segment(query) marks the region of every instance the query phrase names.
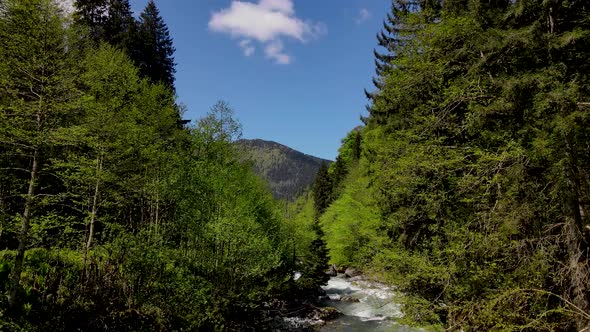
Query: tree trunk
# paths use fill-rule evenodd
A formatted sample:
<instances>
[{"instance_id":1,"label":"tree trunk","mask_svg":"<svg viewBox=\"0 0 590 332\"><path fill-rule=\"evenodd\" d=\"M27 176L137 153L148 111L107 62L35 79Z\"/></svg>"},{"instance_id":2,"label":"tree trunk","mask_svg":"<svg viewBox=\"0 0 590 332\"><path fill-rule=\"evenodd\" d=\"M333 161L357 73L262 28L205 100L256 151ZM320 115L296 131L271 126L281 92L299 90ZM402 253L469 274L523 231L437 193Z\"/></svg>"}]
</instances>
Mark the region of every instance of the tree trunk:
<instances>
[{"instance_id":1,"label":"tree trunk","mask_svg":"<svg viewBox=\"0 0 590 332\"><path fill-rule=\"evenodd\" d=\"M572 301L575 305L584 310L588 310L590 306L588 302L587 294L588 268L587 270L588 237L584 226L586 214L585 209L581 201L581 192L580 175L578 169L578 160L569 135L565 133L564 138L566 147L565 152L568 162L565 173L567 186L569 191L567 204L570 216L567 221L566 237L569 260L568 264ZM577 329L582 330L588 327L588 321L579 317L576 321Z\"/></svg>"},{"instance_id":2,"label":"tree trunk","mask_svg":"<svg viewBox=\"0 0 590 332\"><path fill-rule=\"evenodd\" d=\"M9 306L14 307L17 302L16 299L17 293L20 286L20 278L22 270L27 241L30 218L34 196L35 186L37 179L39 153L39 149L35 148L33 155L31 174L22 220L21 228L19 236L19 243L15 259L15 263L11 275L11 284L8 298Z\"/></svg>"},{"instance_id":3,"label":"tree trunk","mask_svg":"<svg viewBox=\"0 0 590 332\"><path fill-rule=\"evenodd\" d=\"M91 217L89 223L89 229L88 236L86 244L85 252L85 256L86 256L91 246L94 234L94 230L97 213L98 207L98 202L100 179L100 175L102 171L102 162L103 164L102 156L97 157L96 181L95 186L95 190L93 199L93 203L91 211Z\"/></svg>"}]
</instances>

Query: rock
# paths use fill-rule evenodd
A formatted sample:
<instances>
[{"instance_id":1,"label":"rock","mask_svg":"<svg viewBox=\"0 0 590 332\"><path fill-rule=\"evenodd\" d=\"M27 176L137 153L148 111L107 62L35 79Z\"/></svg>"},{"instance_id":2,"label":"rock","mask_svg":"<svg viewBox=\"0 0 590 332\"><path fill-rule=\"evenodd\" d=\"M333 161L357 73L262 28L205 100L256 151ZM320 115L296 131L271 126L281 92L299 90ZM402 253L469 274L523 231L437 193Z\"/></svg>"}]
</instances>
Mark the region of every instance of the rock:
<instances>
[{"instance_id":1,"label":"rock","mask_svg":"<svg viewBox=\"0 0 590 332\"><path fill-rule=\"evenodd\" d=\"M352 296L346 295L344 295L340 297L340 301L345 302L349 302L353 303L356 302L360 302L360 300L359 299Z\"/></svg>"},{"instance_id":2,"label":"rock","mask_svg":"<svg viewBox=\"0 0 590 332\"><path fill-rule=\"evenodd\" d=\"M325 307L323 308L318 308L318 309L315 313L313 319L316 320L322 320L320 321L330 320L334 319L343 314L335 308L331 307Z\"/></svg>"},{"instance_id":3,"label":"rock","mask_svg":"<svg viewBox=\"0 0 590 332\"><path fill-rule=\"evenodd\" d=\"M340 273L344 273L346 271L346 267L344 266L340 266L336 268L337 272Z\"/></svg>"},{"instance_id":4,"label":"rock","mask_svg":"<svg viewBox=\"0 0 590 332\"><path fill-rule=\"evenodd\" d=\"M338 273L335 265L331 265L329 268L328 275L333 276L331 277L337 276L337 272Z\"/></svg>"},{"instance_id":5,"label":"rock","mask_svg":"<svg viewBox=\"0 0 590 332\"><path fill-rule=\"evenodd\" d=\"M360 272L358 270L351 268L347 268L344 273L346 277L354 277L360 275Z\"/></svg>"}]
</instances>

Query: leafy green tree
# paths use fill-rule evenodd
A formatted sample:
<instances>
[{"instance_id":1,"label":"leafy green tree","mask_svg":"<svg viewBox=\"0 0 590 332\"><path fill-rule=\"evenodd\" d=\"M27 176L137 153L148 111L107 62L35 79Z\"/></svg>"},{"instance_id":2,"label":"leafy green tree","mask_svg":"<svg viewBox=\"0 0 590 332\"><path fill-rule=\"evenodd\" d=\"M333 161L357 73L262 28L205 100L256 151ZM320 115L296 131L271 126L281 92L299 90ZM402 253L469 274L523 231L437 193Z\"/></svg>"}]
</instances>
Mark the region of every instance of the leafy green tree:
<instances>
[{"instance_id":1,"label":"leafy green tree","mask_svg":"<svg viewBox=\"0 0 590 332\"><path fill-rule=\"evenodd\" d=\"M362 268L369 265L374 257L383 246L384 237L379 228L381 222L379 210L373 190L369 185L370 177L365 173L366 165L362 164L357 164L352 166L342 184L343 189L341 193L320 218L320 223L325 233L324 237L330 253L330 262L339 266L350 266Z\"/></svg>"},{"instance_id":2,"label":"leafy green tree","mask_svg":"<svg viewBox=\"0 0 590 332\"><path fill-rule=\"evenodd\" d=\"M40 203L39 183L44 171L51 164L49 152L59 147L59 138L55 133L61 128L65 126L69 117L75 112L71 103L76 95L76 90L74 85L75 65L63 18L59 15L57 6L52 1L38 0L14 1L2 1L2 10L3 14L0 18L0 55L3 59L3 63L0 67L0 81L3 86L1 100L0 142L5 159L22 161L23 168L8 167L8 170L24 171L28 177L23 179L27 183L25 192L20 192L24 202L19 205L21 209L21 223L18 239L18 247L11 275L11 285L8 299L11 306L16 305L24 257L29 241L29 231L31 219Z\"/></svg>"}]
</instances>

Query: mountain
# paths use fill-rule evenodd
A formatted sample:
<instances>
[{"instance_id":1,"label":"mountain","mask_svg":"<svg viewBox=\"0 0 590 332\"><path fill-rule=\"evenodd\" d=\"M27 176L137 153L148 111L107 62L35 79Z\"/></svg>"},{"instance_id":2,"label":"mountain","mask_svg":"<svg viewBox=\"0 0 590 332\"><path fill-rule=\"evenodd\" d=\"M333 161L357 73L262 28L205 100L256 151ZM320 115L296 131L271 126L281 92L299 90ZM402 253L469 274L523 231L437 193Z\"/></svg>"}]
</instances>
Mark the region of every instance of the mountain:
<instances>
[{"instance_id":1,"label":"mountain","mask_svg":"<svg viewBox=\"0 0 590 332\"><path fill-rule=\"evenodd\" d=\"M330 164L332 161L308 155L278 143L259 139L248 140L243 138L237 142L239 149L243 150L244 155L247 160L251 160L253 167L255 173L268 182L272 193L275 198L292 200L314 182L317 171L322 163Z\"/></svg>"}]
</instances>

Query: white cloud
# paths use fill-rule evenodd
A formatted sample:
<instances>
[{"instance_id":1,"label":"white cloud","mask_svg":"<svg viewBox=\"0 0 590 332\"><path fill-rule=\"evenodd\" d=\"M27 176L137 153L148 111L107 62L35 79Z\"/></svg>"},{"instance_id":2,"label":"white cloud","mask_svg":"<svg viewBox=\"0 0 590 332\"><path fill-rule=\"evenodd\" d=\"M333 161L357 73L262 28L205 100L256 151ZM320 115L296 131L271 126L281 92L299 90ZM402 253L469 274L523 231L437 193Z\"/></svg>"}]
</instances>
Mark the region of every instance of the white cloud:
<instances>
[{"instance_id":1,"label":"white cloud","mask_svg":"<svg viewBox=\"0 0 590 332\"><path fill-rule=\"evenodd\" d=\"M372 15L371 14L369 10L365 8L361 8L359 12L357 18L356 16L355 21L357 24L361 24L371 18Z\"/></svg>"},{"instance_id":2,"label":"white cloud","mask_svg":"<svg viewBox=\"0 0 590 332\"><path fill-rule=\"evenodd\" d=\"M248 57L254 54L255 52L255 48L252 44L252 41L248 39L245 39L240 41L239 45L242 50L244 55Z\"/></svg>"},{"instance_id":3,"label":"white cloud","mask_svg":"<svg viewBox=\"0 0 590 332\"><path fill-rule=\"evenodd\" d=\"M284 48L283 44L280 40L276 40L266 45L265 50L265 54L267 58L273 59L276 63L285 65L291 63L291 57L283 52Z\"/></svg>"},{"instance_id":4,"label":"white cloud","mask_svg":"<svg viewBox=\"0 0 590 332\"><path fill-rule=\"evenodd\" d=\"M261 7L266 8L273 10L273 9L290 15L294 14L294 6L292 1L290 0L261 0L259 4Z\"/></svg>"},{"instance_id":5,"label":"white cloud","mask_svg":"<svg viewBox=\"0 0 590 332\"><path fill-rule=\"evenodd\" d=\"M284 52L283 39L287 38L304 43L327 32L325 25L321 23L314 23L310 21L305 21L295 15L293 0L260 0L256 3L240 0L232 0L230 7L212 13L208 26L211 31L228 34L234 38L240 39L239 45L245 55L249 56L253 54L255 49L252 43L257 42L261 44L265 50L265 54L279 64L287 64L291 62L291 57Z\"/></svg>"}]
</instances>

